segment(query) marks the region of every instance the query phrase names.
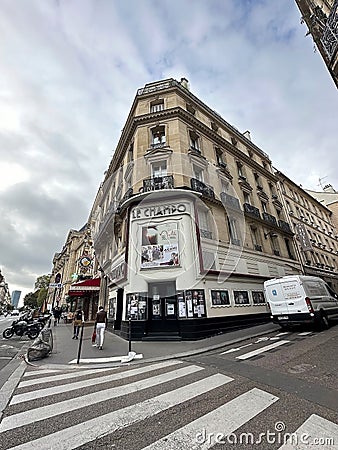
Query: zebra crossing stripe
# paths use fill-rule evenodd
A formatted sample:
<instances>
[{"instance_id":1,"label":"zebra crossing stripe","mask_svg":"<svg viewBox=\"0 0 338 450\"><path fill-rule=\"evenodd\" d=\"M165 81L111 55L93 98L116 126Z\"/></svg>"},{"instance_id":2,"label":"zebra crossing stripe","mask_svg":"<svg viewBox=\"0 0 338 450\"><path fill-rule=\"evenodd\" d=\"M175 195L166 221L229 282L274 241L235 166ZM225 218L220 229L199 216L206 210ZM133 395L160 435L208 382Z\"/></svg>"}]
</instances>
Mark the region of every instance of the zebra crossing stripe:
<instances>
[{"instance_id":1,"label":"zebra crossing stripe","mask_svg":"<svg viewBox=\"0 0 338 450\"><path fill-rule=\"evenodd\" d=\"M142 402L109 413L56 432L29 442L14 447L10 450L50 450L71 450L94 440L112 433L125 427L149 418L170 408L176 406L228 383L229 378L221 374L216 374L174 390L146 400Z\"/></svg>"},{"instance_id":2,"label":"zebra crossing stripe","mask_svg":"<svg viewBox=\"0 0 338 450\"><path fill-rule=\"evenodd\" d=\"M333 450L338 448L338 425L313 413L290 437L290 440L283 444L278 450L288 450L292 449L303 450L307 450L310 448L324 450Z\"/></svg>"},{"instance_id":3,"label":"zebra crossing stripe","mask_svg":"<svg viewBox=\"0 0 338 450\"><path fill-rule=\"evenodd\" d=\"M243 348L253 345L253 343L250 343L236 348L232 348L228 350L221 353L220 353L221 355L224 354L232 353L242 349Z\"/></svg>"},{"instance_id":4,"label":"zebra crossing stripe","mask_svg":"<svg viewBox=\"0 0 338 450\"><path fill-rule=\"evenodd\" d=\"M23 376L24 378L35 377L33 376L44 374L59 373L61 372L60 369L43 369L41 370L34 370L26 372Z\"/></svg>"},{"instance_id":5,"label":"zebra crossing stripe","mask_svg":"<svg viewBox=\"0 0 338 450\"><path fill-rule=\"evenodd\" d=\"M298 333L298 336L304 336L309 335L313 333L314 332L310 331L308 332L304 332Z\"/></svg>"},{"instance_id":6,"label":"zebra crossing stripe","mask_svg":"<svg viewBox=\"0 0 338 450\"><path fill-rule=\"evenodd\" d=\"M272 349L280 346L290 342L291 341L285 340L282 340L278 341L260 348L244 354L236 357L236 359L245 360L257 355L263 353Z\"/></svg>"},{"instance_id":7,"label":"zebra crossing stripe","mask_svg":"<svg viewBox=\"0 0 338 450\"><path fill-rule=\"evenodd\" d=\"M202 367L192 365L146 379L140 380L133 383L96 392L71 399L25 411L5 417L0 424L0 432L6 431L12 429L38 421L43 420L85 407L101 402L132 393L158 385L204 370ZM228 377L224 377L224 383L234 380Z\"/></svg>"},{"instance_id":8,"label":"zebra crossing stripe","mask_svg":"<svg viewBox=\"0 0 338 450\"><path fill-rule=\"evenodd\" d=\"M21 382L17 387L20 388L31 386L37 384L41 384L70 379L88 375L95 374L99 375L105 372L111 371L119 367L110 368L88 369L74 372L62 373L57 374L41 378L34 379ZM183 362L179 361L174 362L170 361L171 362L164 367L168 367L175 364L180 364Z\"/></svg>"},{"instance_id":9,"label":"zebra crossing stripe","mask_svg":"<svg viewBox=\"0 0 338 450\"><path fill-rule=\"evenodd\" d=\"M230 401L213 411L201 417L146 447L142 450L167 450L188 449L192 450L196 449L201 450L206 450L212 447L217 443L215 437L221 433L223 437L233 432L271 405L276 402L279 398L267 392L255 388Z\"/></svg>"},{"instance_id":10,"label":"zebra crossing stripe","mask_svg":"<svg viewBox=\"0 0 338 450\"><path fill-rule=\"evenodd\" d=\"M13 396L10 405L21 403L27 401L52 395L55 395L80 389L94 385L92 378L68 384L66 389L64 385L45 388ZM166 361L160 363L121 372L99 377L95 380L96 384L100 384L112 381L118 380L163 368L178 364L176 361Z\"/></svg>"},{"instance_id":11,"label":"zebra crossing stripe","mask_svg":"<svg viewBox=\"0 0 338 450\"><path fill-rule=\"evenodd\" d=\"M283 336L283 335L287 335L290 333L288 332L281 332L277 334L276 337Z\"/></svg>"}]
</instances>

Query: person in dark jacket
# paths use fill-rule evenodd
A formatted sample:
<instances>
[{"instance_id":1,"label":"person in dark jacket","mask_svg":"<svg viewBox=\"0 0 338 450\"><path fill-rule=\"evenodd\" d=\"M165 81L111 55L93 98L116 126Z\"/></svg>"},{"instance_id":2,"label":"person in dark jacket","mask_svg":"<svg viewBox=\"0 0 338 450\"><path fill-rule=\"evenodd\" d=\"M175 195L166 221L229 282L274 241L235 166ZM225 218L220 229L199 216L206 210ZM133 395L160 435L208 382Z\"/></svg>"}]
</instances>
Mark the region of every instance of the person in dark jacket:
<instances>
[{"instance_id":1,"label":"person in dark jacket","mask_svg":"<svg viewBox=\"0 0 338 450\"><path fill-rule=\"evenodd\" d=\"M99 306L99 310L97 313L95 324L95 328L97 336L96 341L97 341L99 350L103 349L104 336L107 323L107 314L104 310L103 306Z\"/></svg>"},{"instance_id":2,"label":"person in dark jacket","mask_svg":"<svg viewBox=\"0 0 338 450\"><path fill-rule=\"evenodd\" d=\"M73 324L74 332L72 340L73 339L78 339L79 331L84 322L84 312L80 309L82 308L78 308L75 312L73 318Z\"/></svg>"}]
</instances>

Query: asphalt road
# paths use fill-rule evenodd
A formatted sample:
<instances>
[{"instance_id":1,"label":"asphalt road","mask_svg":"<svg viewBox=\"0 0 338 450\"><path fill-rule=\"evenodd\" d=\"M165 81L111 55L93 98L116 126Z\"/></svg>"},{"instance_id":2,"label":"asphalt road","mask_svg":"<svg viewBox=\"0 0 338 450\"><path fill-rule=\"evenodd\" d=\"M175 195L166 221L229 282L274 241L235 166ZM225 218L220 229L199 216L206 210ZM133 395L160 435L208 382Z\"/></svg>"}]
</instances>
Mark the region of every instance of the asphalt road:
<instances>
[{"instance_id":1,"label":"asphalt road","mask_svg":"<svg viewBox=\"0 0 338 450\"><path fill-rule=\"evenodd\" d=\"M17 336L14 336L10 339L4 339L2 335L4 329L10 326L13 321L17 319L17 316L10 316L4 317L3 314L0 318L0 369L1 373L0 382L0 388L7 379L7 375L8 377L16 367L12 366L8 373L3 370L13 359L20 355L24 353L22 349L31 342L26 336L21 338Z\"/></svg>"},{"instance_id":2,"label":"asphalt road","mask_svg":"<svg viewBox=\"0 0 338 450\"><path fill-rule=\"evenodd\" d=\"M12 448L25 449L115 449L119 450L144 449L151 450L236 449L254 448L267 450L288 449L338 450L337 348L338 325L322 333L302 331L285 334L276 332L215 351L178 360L172 360L101 369L50 370L28 367L17 388L0 424L0 450ZM283 446L287 433L291 433L294 445Z\"/></svg>"}]
</instances>

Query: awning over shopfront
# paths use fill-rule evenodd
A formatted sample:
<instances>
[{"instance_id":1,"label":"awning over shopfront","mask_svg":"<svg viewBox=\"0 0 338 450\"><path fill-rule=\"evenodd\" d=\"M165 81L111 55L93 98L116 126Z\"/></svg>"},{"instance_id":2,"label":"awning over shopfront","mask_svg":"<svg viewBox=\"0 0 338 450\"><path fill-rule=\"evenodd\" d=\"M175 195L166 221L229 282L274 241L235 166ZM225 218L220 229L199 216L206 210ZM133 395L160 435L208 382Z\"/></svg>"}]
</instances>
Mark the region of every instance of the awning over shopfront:
<instances>
[{"instance_id":1,"label":"awning over shopfront","mask_svg":"<svg viewBox=\"0 0 338 450\"><path fill-rule=\"evenodd\" d=\"M101 279L99 278L95 278L93 279L89 279L76 283L72 284L69 289L68 294L70 296L78 296L91 295L89 294L96 292L94 291L99 292L100 288L100 283Z\"/></svg>"}]
</instances>

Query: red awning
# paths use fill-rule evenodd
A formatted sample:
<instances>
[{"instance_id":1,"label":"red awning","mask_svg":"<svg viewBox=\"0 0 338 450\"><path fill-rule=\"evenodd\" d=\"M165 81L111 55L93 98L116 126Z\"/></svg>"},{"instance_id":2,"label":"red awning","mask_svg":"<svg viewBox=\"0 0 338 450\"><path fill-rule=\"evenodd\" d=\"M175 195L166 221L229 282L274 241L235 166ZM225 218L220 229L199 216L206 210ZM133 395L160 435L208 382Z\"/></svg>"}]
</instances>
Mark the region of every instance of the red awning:
<instances>
[{"instance_id":1,"label":"red awning","mask_svg":"<svg viewBox=\"0 0 338 450\"><path fill-rule=\"evenodd\" d=\"M100 289L100 283L101 279L99 278L95 278L93 279L89 279L72 284L69 289L68 294L68 295L73 296L82 296L90 293L91 292L99 291Z\"/></svg>"}]
</instances>

